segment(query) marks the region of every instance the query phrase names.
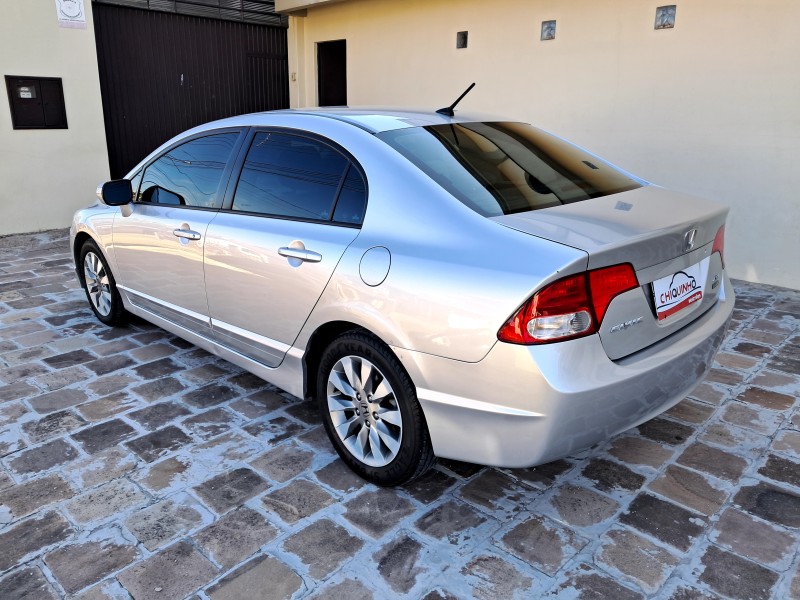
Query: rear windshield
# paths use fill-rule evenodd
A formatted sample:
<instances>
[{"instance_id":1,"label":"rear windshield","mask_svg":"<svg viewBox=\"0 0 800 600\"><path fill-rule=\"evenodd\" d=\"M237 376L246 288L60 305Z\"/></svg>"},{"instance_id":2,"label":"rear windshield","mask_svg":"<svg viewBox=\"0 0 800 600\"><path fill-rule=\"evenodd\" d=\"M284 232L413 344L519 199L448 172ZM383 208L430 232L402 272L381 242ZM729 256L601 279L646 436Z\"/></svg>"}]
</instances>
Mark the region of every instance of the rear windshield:
<instances>
[{"instance_id":1,"label":"rear windshield","mask_svg":"<svg viewBox=\"0 0 800 600\"><path fill-rule=\"evenodd\" d=\"M404 156L460 201L480 214L489 217L541 209L640 188L642 183L595 156L557 137L528 125L519 123L492 122L488 123L465 123L408 128L383 132L377 136Z\"/></svg>"}]
</instances>

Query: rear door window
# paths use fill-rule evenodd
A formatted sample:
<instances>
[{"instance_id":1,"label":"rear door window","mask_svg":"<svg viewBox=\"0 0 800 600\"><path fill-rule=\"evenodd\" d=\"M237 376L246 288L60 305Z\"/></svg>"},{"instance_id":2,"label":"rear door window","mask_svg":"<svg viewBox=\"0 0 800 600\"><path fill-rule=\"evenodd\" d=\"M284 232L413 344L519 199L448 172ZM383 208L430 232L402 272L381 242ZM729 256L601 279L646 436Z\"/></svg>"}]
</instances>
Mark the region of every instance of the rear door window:
<instances>
[{"instance_id":1,"label":"rear door window","mask_svg":"<svg viewBox=\"0 0 800 600\"><path fill-rule=\"evenodd\" d=\"M362 223L366 201L366 188L360 172L342 152L319 140L299 135L274 132L257 132L245 160L234 196L232 209L236 211L309 221L333 221L352 225Z\"/></svg>"},{"instance_id":2,"label":"rear door window","mask_svg":"<svg viewBox=\"0 0 800 600\"><path fill-rule=\"evenodd\" d=\"M166 205L213 209L219 209L222 204L222 196L219 192L226 166L236 145L240 132L227 132L196 138L173 148L149 165L145 170L137 200L141 202Z\"/></svg>"}]
</instances>

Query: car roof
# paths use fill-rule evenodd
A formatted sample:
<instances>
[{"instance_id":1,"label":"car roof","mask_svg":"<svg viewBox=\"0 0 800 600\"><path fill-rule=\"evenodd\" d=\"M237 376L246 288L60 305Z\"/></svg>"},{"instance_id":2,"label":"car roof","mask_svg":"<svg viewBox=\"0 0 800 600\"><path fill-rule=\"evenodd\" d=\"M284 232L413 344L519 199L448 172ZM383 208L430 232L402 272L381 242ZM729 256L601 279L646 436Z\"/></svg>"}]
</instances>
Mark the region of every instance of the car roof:
<instances>
[{"instance_id":1,"label":"car roof","mask_svg":"<svg viewBox=\"0 0 800 600\"><path fill-rule=\"evenodd\" d=\"M501 121L508 120L489 115L473 113L459 113L452 117L430 110L363 107L330 107L318 108L313 107L298 109L287 109L243 115L209 124L215 126L243 126L274 125L274 117L279 116L286 116L288 126L292 116L309 116L335 120L348 123L374 134L386 131L412 127L482 121Z\"/></svg>"}]
</instances>

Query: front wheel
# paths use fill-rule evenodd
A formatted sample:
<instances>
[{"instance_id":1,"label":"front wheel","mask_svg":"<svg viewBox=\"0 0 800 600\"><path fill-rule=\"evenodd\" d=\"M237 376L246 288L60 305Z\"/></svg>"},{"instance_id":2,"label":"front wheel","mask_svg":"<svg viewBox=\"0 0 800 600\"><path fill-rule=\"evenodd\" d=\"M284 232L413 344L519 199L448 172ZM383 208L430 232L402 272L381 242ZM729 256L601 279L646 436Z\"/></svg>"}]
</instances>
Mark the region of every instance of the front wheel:
<instances>
[{"instance_id":1,"label":"front wheel","mask_svg":"<svg viewBox=\"0 0 800 600\"><path fill-rule=\"evenodd\" d=\"M102 253L93 241L86 241L80 251L80 272L83 286L93 312L98 319L107 325L116 326L124 324L127 316L113 276Z\"/></svg>"},{"instance_id":2,"label":"front wheel","mask_svg":"<svg viewBox=\"0 0 800 600\"><path fill-rule=\"evenodd\" d=\"M317 397L321 414L327 433L339 455L350 468L364 478L380 486L393 486L408 482L420 476L431 467L435 459L423 413L416 397L414 385L398 360L389 349L370 336L363 333L348 333L334 340L322 354L317 381Z\"/></svg>"}]
</instances>

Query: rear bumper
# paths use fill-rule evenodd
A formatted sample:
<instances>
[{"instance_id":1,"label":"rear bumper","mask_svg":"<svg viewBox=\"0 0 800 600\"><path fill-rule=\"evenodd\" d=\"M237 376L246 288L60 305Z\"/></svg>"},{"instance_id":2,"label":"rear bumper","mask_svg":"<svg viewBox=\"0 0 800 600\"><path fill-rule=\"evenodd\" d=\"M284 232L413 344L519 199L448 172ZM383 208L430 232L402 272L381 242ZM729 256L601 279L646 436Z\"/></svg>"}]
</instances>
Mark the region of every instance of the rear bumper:
<instances>
[{"instance_id":1,"label":"rear bumper","mask_svg":"<svg viewBox=\"0 0 800 600\"><path fill-rule=\"evenodd\" d=\"M469 363L395 349L415 383L437 456L487 465L509 467L528 467L547 462L588 447L652 418L679 402L699 383L710 367L727 331L734 303L733 288L725 275L723 299L688 327L638 353L617 361L609 360L597 335L561 343L541 346L519 346L498 342L481 362Z\"/></svg>"}]
</instances>

